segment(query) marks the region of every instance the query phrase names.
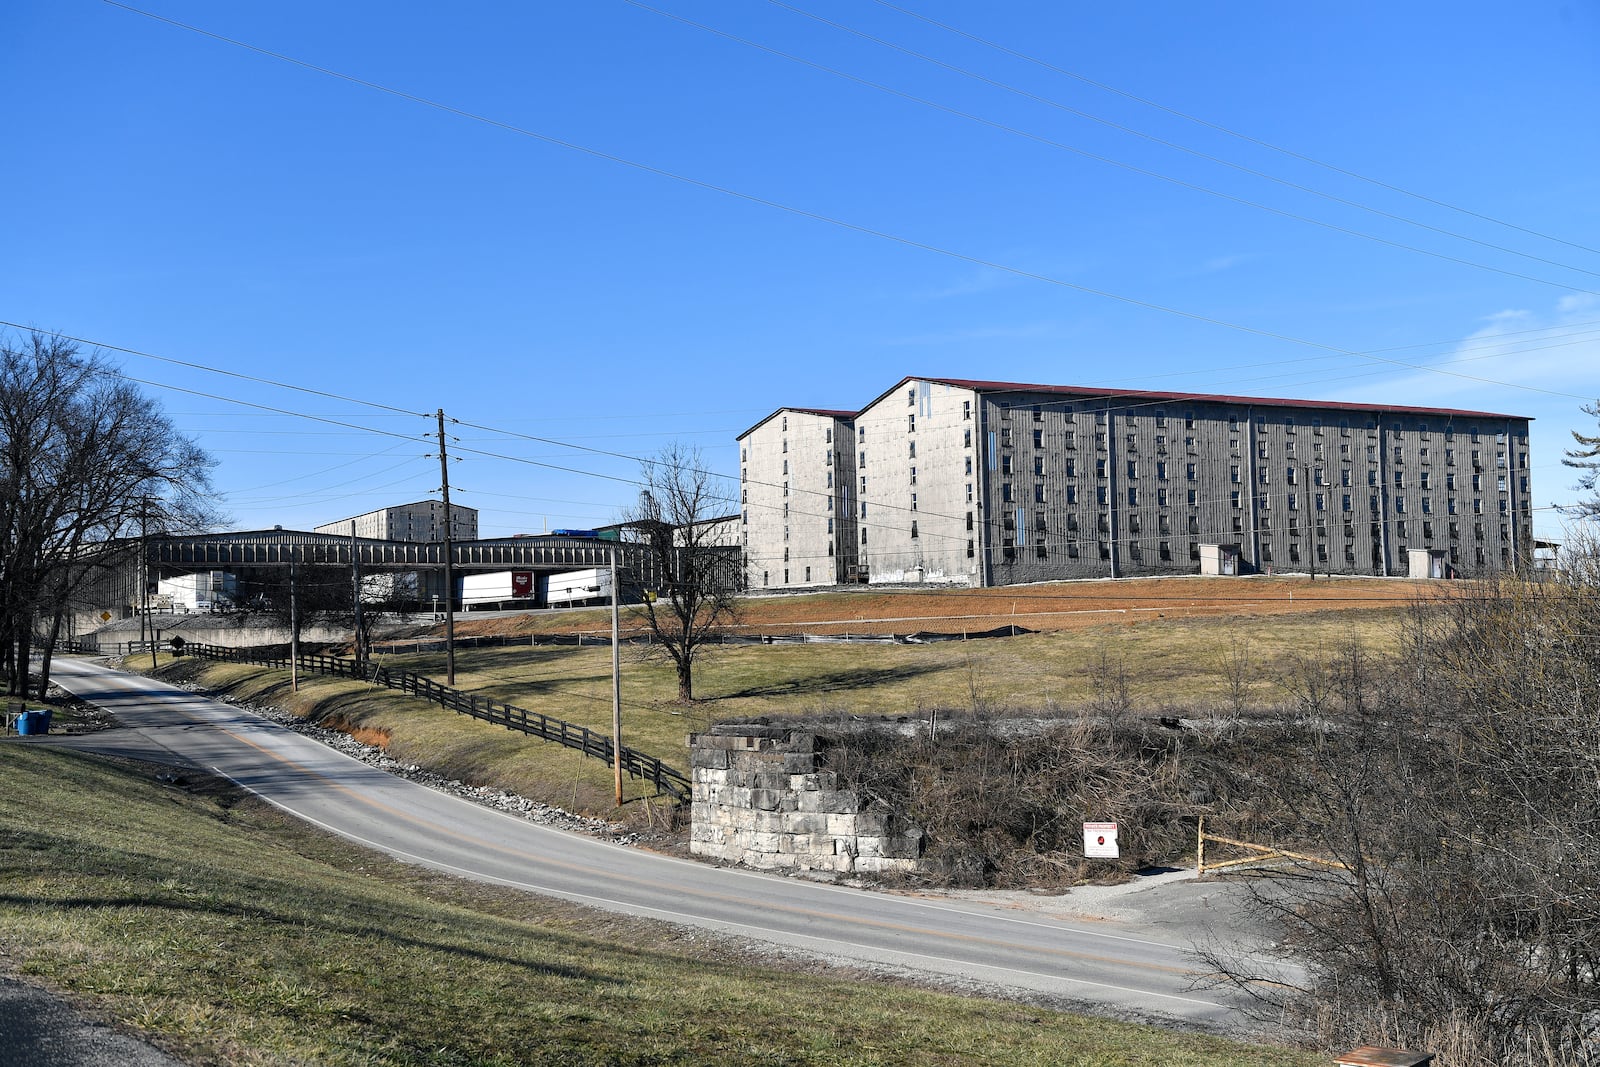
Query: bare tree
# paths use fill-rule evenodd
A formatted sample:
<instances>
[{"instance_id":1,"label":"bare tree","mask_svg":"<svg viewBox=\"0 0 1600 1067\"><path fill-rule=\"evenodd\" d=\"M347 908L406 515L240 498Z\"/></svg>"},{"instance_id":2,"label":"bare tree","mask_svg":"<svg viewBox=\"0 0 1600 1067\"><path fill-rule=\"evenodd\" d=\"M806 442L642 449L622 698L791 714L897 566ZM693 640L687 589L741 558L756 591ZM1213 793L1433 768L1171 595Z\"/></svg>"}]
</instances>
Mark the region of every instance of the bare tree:
<instances>
[{"instance_id":1,"label":"bare tree","mask_svg":"<svg viewBox=\"0 0 1600 1067\"><path fill-rule=\"evenodd\" d=\"M656 586L634 612L648 624L656 646L670 658L676 670L680 702L693 701L693 664L702 646L735 619L740 575L738 549L725 529L735 506L730 495L721 490L719 479L705 469L699 449L675 442L641 464L643 486L636 507L624 517L631 535L646 545Z\"/></svg>"},{"instance_id":2,"label":"bare tree","mask_svg":"<svg viewBox=\"0 0 1600 1067\"><path fill-rule=\"evenodd\" d=\"M300 563L290 567L263 568L240 581L237 596L239 614L265 618L291 632L291 641L297 642L307 629L321 624L332 627L351 627L355 618L354 596L349 568ZM363 615L363 628L370 627L370 617ZM369 634L357 634L357 640L364 642Z\"/></svg>"},{"instance_id":3,"label":"bare tree","mask_svg":"<svg viewBox=\"0 0 1600 1067\"><path fill-rule=\"evenodd\" d=\"M36 684L41 699L48 685L49 657L74 591L113 555L128 550L127 538L147 528L155 532L197 528L213 518L207 496L210 459L193 441L180 435L154 404L96 354L85 355L66 339L34 332L19 340L0 339L0 642L9 693L20 694L28 690L28 666L37 631L42 631L45 656Z\"/></svg>"},{"instance_id":4,"label":"bare tree","mask_svg":"<svg viewBox=\"0 0 1600 1067\"><path fill-rule=\"evenodd\" d=\"M1539 1063L1600 1063L1600 703L1600 654L1592 636L1600 630L1600 587L1579 567L1565 583L1489 582L1412 615L1403 645L1417 663L1383 667L1352 644L1333 653L1315 686L1299 685L1331 716L1317 727L1291 773L1256 779L1285 814L1281 819L1343 867L1329 871L1307 867L1258 885L1254 903L1279 927L1278 945L1308 976L1301 988L1260 983L1246 964L1214 957L1219 971L1269 1002L1273 1016L1297 1012L1331 1041L1413 1044L1448 1053L1450 1062L1471 1066L1527 1061L1528 1049L1541 1050Z\"/></svg>"}]
</instances>

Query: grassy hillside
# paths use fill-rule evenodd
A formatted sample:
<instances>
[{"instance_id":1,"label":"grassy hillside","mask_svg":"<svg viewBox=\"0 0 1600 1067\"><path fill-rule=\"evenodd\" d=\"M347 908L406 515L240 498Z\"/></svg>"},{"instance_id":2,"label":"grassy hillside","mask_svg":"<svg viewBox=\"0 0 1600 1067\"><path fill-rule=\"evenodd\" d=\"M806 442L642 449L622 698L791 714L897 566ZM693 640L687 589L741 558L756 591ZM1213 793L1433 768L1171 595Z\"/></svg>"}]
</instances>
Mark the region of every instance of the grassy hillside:
<instances>
[{"instance_id":1,"label":"grassy hillside","mask_svg":"<svg viewBox=\"0 0 1600 1067\"><path fill-rule=\"evenodd\" d=\"M1037 1008L747 965L740 950L714 938L410 869L316 832L224 785L202 780L183 788L158 783L153 770L18 744L0 746L0 858L0 966L64 991L102 1015L145 1033L193 1064L511 1064L1124 1065L1155 1063L1200 1067L1312 1067L1326 1058L1056 1013Z\"/></svg>"},{"instance_id":2,"label":"grassy hillside","mask_svg":"<svg viewBox=\"0 0 1600 1067\"><path fill-rule=\"evenodd\" d=\"M806 645L710 646L696 668L696 705L679 706L671 667L630 649L623 661L624 742L682 768L687 765L686 736L716 721L765 715L926 715L930 709L1046 711L1089 703L1124 685L1131 706L1142 712L1227 706L1238 700L1270 705L1283 697L1278 677L1297 655L1326 653L1354 639L1382 657L1406 608L1385 605L1355 610L1337 600L1335 608L1287 614L1174 617L1099 615L1097 625L1006 638L923 645ZM307 679L298 695L288 692L287 673L188 660L166 668L238 697L278 704L306 717L332 720L384 741L393 755L474 783L493 784L577 810L606 814L613 802L607 768L564 749L484 725L384 690L327 679ZM526 646L462 649L457 654L457 686L608 733L611 720L610 655L608 647ZM380 656L382 662L443 680L443 653ZM497 620L503 628L525 626L525 618ZM630 782L630 796L643 795L644 787ZM785 598L797 607L810 598Z\"/></svg>"}]
</instances>

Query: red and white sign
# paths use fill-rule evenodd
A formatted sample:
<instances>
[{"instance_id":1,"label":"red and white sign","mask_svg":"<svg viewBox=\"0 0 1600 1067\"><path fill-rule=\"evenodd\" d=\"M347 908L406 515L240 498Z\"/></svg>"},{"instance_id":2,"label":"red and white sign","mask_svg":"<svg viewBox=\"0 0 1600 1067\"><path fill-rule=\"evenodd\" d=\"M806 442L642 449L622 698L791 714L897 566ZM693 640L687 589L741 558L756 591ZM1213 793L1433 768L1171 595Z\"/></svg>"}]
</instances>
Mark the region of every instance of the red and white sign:
<instances>
[{"instance_id":1,"label":"red and white sign","mask_svg":"<svg viewBox=\"0 0 1600 1067\"><path fill-rule=\"evenodd\" d=\"M512 597L517 598L525 598L533 596L533 571L513 571L511 575L512 579Z\"/></svg>"},{"instance_id":2,"label":"red and white sign","mask_svg":"<svg viewBox=\"0 0 1600 1067\"><path fill-rule=\"evenodd\" d=\"M1117 822L1084 822L1083 827L1084 852L1085 858L1120 858L1117 841Z\"/></svg>"}]
</instances>

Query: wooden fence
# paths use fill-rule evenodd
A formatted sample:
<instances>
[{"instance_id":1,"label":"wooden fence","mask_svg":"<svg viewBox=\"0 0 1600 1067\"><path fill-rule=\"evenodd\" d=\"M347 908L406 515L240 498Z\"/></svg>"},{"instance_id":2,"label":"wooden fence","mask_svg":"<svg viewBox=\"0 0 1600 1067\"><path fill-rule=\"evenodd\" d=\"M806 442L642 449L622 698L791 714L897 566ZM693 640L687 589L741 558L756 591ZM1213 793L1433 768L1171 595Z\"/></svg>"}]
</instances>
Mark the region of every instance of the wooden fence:
<instances>
[{"instance_id":1,"label":"wooden fence","mask_svg":"<svg viewBox=\"0 0 1600 1067\"><path fill-rule=\"evenodd\" d=\"M486 697L447 687L417 673L371 664L360 664L355 659L304 653L296 660L301 671L365 681L427 700L449 710L556 743L612 765L615 751L612 738L607 734ZM651 783L659 794L670 795L681 802L689 800L691 785L685 774L655 758L624 745L621 749L621 766L631 777ZM287 670L292 668L288 656L272 656L246 649L195 643L184 646L183 654L225 662L236 662Z\"/></svg>"}]
</instances>

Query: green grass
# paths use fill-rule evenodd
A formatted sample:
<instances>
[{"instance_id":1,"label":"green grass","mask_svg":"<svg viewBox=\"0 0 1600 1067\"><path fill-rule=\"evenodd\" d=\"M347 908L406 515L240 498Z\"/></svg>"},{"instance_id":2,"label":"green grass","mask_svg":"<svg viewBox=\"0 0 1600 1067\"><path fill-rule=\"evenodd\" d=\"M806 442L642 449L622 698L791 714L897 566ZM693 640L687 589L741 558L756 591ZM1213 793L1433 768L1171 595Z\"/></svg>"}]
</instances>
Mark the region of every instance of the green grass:
<instances>
[{"instance_id":1,"label":"green grass","mask_svg":"<svg viewBox=\"0 0 1600 1067\"><path fill-rule=\"evenodd\" d=\"M1140 711L1221 706L1229 699L1223 666L1236 639L1248 650L1248 699L1266 705L1284 698L1276 676L1294 654L1324 652L1353 637L1381 655L1403 614L1403 608L1251 617L1147 618L1091 628L958 643L919 645L847 644L708 646L696 663L696 704L679 705L671 665L642 658L631 648L623 660L624 743L685 769L687 735L720 720L770 715L926 715L930 709L965 710L975 707L1045 711L1078 706L1092 699L1105 662L1125 670L1132 705ZM287 672L186 660L178 666L204 685L247 699L270 702L311 718L334 717L349 725L388 732L390 754L475 784L491 784L579 811L610 814L614 803L608 767L560 747L492 727L385 690L313 676L303 678L299 695L288 692ZM607 733L611 725L610 653L608 647L518 646L458 650L456 686ZM443 654L383 655L381 662L443 680ZM626 796L636 798L651 792L643 783L628 782Z\"/></svg>"},{"instance_id":2,"label":"green grass","mask_svg":"<svg viewBox=\"0 0 1600 1067\"><path fill-rule=\"evenodd\" d=\"M72 995L97 1013L140 1031L193 1064L807 1064L1229 1065L1249 1067L1311 1067L1324 1057L1045 1011L1034 1007L746 965L730 942L419 871L327 837L218 782L193 782L187 790L157 783L152 769L13 743L0 752L0 943L5 967Z\"/></svg>"}]
</instances>

